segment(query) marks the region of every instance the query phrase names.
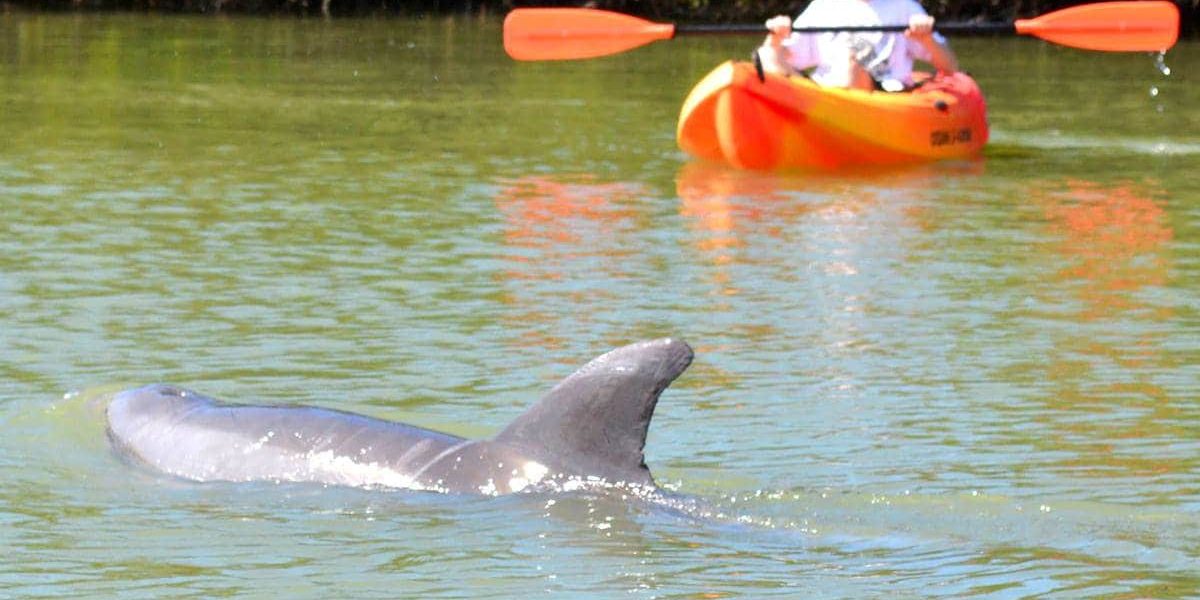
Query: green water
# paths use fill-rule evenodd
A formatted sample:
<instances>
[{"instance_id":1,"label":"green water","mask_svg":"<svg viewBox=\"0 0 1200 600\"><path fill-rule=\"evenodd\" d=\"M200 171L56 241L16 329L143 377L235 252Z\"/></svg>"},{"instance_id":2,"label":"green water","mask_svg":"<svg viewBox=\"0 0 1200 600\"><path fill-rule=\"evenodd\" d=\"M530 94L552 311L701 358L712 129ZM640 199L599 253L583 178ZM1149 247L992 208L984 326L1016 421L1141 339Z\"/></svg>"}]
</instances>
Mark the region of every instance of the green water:
<instances>
[{"instance_id":1,"label":"green water","mask_svg":"<svg viewBox=\"0 0 1200 600\"><path fill-rule=\"evenodd\" d=\"M723 59L745 56L754 39L690 37L595 61L520 65L502 55L498 19L352 20L0 14L0 527L0 597L585 597L696 598L1036 597L1188 598L1200 591L1200 174L1200 47L1190 41L1170 52L1164 77L1151 56L1086 53L1019 39L955 39L957 53L988 94L993 141L983 160L876 173L761 176L692 163L674 147L674 117L690 85ZM685 495L676 506L643 505L605 496L477 498L309 486L189 484L124 464L108 450L97 405L121 387L166 380L234 401L321 404L477 437L491 435L577 365L618 344L663 335L683 336L698 350L695 365L663 396L647 443L647 462L660 481Z\"/></svg>"}]
</instances>

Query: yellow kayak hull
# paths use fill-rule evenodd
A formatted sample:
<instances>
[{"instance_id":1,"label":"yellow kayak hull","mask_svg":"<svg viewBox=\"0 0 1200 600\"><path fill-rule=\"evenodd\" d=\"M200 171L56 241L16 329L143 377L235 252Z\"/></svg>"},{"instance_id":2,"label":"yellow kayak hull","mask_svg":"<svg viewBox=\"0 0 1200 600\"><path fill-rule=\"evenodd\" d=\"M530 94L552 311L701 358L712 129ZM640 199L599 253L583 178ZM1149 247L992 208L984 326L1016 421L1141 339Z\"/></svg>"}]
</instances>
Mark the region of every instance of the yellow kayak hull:
<instances>
[{"instance_id":1,"label":"yellow kayak hull","mask_svg":"<svg viewBox=\"0 0 1200 600\"><path fill-rule=\"evenodd\" d=\"M731 61L721 64L695 86L683 104L677 130L678 145L697 158L753 170L813 169L822 170L871 165L892 165L977 157L988 140L986 105L978 85L964 72L930 78L911 92L894 93L821 87L805 77L767 74L761 81L752 63Z\"/></svg>"}]
</instances>

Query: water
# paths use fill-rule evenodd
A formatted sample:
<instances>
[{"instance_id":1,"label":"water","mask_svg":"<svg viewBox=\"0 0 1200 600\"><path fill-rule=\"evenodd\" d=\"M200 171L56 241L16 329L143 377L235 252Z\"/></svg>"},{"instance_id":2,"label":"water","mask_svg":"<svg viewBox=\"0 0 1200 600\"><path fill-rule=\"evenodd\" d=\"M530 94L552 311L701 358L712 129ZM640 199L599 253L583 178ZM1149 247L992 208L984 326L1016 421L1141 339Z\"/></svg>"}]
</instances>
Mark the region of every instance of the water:
<instances>
[{"instance_id":1,"label":"water","mask_svg":"<svg viewBox=\"0 0 1200 600\"><path fill-rule=\"evenodd\" d=\"M1172 71L1165 61L1167 52L1160 52L1154 55L1155 59L1155 66L1163 76L1170 76Z\"/></svg>"},{"instance_id":2,"label":"water","mask_svg":"<svg viewBox=\"0 0 1200 600\"><path fill-rule=\"evenodd\" d=\"M673 145L674 118L688 87L719 61L745 55L752 39L681 38L599 61L516 65L501 54L497 20L452 18L370 21L8 14L0 17L0 477L0 597L458 597L543 595L593 597L1194 597L1200 594L1200 314L1200 237L1197 45L1185 42L1167 57L1175 71L1166 77L1145 57L1066 50L1031 40L955 40L960 59L988 92L994 140L983 160L883 172L764 176L691 163ZM198 485L165 479L123 463L108 450L96 405L121 387L166 380L234 401L321 404L476 437L491 435L577 365L618 344L665 334L694 344L698 360L662 398L647 445L647 463L680 498L666 505L602 495L480 498L293 485Z\"/></svg>"}]
</instances>

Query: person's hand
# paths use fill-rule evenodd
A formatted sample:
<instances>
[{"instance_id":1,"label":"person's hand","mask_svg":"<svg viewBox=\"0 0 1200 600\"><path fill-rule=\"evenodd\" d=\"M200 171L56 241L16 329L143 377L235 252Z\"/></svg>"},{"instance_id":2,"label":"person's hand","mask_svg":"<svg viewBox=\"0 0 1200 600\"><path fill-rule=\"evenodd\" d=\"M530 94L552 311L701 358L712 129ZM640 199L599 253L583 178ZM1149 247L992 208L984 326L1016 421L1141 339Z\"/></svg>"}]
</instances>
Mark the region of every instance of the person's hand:
<instances>
[{"instance_id":1,"label":"person's hand","mask_svg":"<svg viewBox=\"0 0 1200 600\"><path fill-rule=\"evenodd\" d=\"M765 26L770 33L774 41L781 41L790 35L792 30L792 19L786 15L778 15L766 21Z\"/></svg>"},{"instance_id":2,"label":"person's hand","mask_svg":"<svg viewBox=\"0 0 1200 600\"><path fill-rule=\"evenodd\" d=\"M935 20L932 16L926 15L912 15L909 20L908 29L904 32L907 37L920 40L921 39L929 38L933 34Z\"/></svg>"}]
</instances>

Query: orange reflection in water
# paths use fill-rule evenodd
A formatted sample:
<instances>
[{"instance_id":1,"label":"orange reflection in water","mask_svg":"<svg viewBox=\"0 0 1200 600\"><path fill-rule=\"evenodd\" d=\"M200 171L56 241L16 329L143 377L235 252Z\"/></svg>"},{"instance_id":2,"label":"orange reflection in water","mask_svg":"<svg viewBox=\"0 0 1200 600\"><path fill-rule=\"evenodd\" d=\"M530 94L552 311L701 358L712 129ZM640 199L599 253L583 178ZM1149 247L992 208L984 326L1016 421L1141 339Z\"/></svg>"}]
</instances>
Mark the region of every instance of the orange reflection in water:
<instances>
[{"instance_id":1,"label":"orange reflection in water","mask_svg":"<svg viewBox=\"0 0 1200 600\"><path fill-rule=\"evenodd\" d=\"M714 253L714 260L719 263L729 262L730 258L727 249L740 245L736 231L737 221L762 222L764 214L781 205L786 199L779 191L785 188L785 181L776 175L735 171L707 164L689 163L680 172L677 179L677 193L680 199L680 214L692 222L695 229L705 234L697 237L696 246L701 252ZM791 207L804 211L804 205L791 202ZM744 203L738 202L737 198L752 198L752 202Z\"/></svg>"},{"instance_id":2,"label":"orange reflection in water","mask_svg":"<svg viewBox=\"0 0 1200 600\"><path fill-rule=\"evenodd\" d=\"M745 171L693 161L677 173L676 186L680 215L691 231L691 243L710 295L709 311L737 314L738 338L756 341L793 338L791 319L823 324L806 343L822 345L832 354L853 358L887 333L872 330L878 323L869 313L891 297L896 265L905 263L924 230L936 225L937 202L930 201L930 194L939 193L947 180L979 174L983 162L853 172L788 174ZM852 395L856 380L834 369L825 377L841 394Z\"/></svg>"},{"instance_id":3,"label":"orange reflection in water","mask_svg":"<svg viewBox=\"0 0 1200 600\"><path fill-rule=\"evenodd\" d=\"M588 239L604 229L621 229L636 216L630 202L645 194L645 190L634 184L619 182L599 182L593 175L571 175L567 176L530 176L500 181L503 188L496 197L496 206L506 218L506 240L509 245L565 251L585 241L594 242L599 240Z\"/></svg>"},{"instance_id":4,"label":"orange reflection in water","mask_svg":"<svg viewBox=\"0 0 1200 600\"><path fill-rule=\"evenodd\" d=\"M1163 206L1155 198L1164 194L1155 183L1122 182L1115 184L1072 180L1051 183L1033 197L1045 213L1050 240L1044 250L1062 264L1043 287L1068 294L1058 305L1079 307L1059 318L1080 323L1100 323L1100 328L1065 328L1054 340L1055 352L1042 368L1053 387L1041 401L1049 410L1040 419L1059 434L1043 442L1073 454L1060 462L1059 468L1087 477L1151 477L1190 468L1185 460L1130 450L1189 436L1179 402L1155 381L1154 373L1172 371L1171 358L1164 348L1169 332L1159 325L1175 316L1173 306L1158 304L1142 290L1168 284L1171 265L1168 244L1175 236ZM1079 413L1100 416L1120 411L1128 418L1079 419Z\"/></svg>"},{"instance_id":5,"label":"orange reflection in water","mask_svg":"<svg viewBox=\"0 0 1200 600\"><path fill-rule=\"evenodd\" d=\"M612 300L612 294L603 282L626 277L626 261L640 247L632 237L649 225L638 208L644 198L652 196L644 187L633 183L601 181L589 174L570 175L533 175L497 181L502 187L495 197L495 205L503 216L507 266L501 272L504 302L512 306L519 345L532 345L542 348L562 347L564 340L555 333L565 328L555 326L563 320L585 321L594 315L593 307ZM576 286L542 286L546 282L561 282L572 273L587 273L587 279ZM569 314L562 314L564 306L571 307Z\"/></svg>"},{"instance_id":6,"label":"orange reflection in water","mask_svg":"<svg viewBox=\"0 0 1200 600\"><path fill-rule=\"evenodd\" d=\"M929 204L912 200L929 190L938 189L948 176L975 175L982 171L983 163L977 161L968 163L829 174L779 174L737 170L722 166L696 162L685 165L677 175L676 187L680 202L680 214L693 228L695 249L718 267L732 263L749 240L764 240L770 243L788 238L803 224L820 224L827 240L843 248L825 264L820 266L823 270L848 274L860 272L854 261L858 249L895 237L900 229L925 229L933 218L922 213L929 210ZM731 285L727 271L716 270L713 278L723 294L736 294L739 290Z\"/></svg>"},{"instance_id":7,"label":"orange reflection in water","mask_svg":"<svg viewBox=\"0 0 1200 600\"><path fill-rule=\"evenodd\" d=\"M1166 222L1164 209L1151 198L1152 190L1141 189L1129 182L1107 187L1087 181L1073 180L1066 183L1067 190L1043 194L1042 201L1053 236L1058 239L1053 249L1068 262L1059 274L1062 279L1079 280L1088 283L1080 289L1080 296L1094 308L1083 317L1096 318L1120 309L1134 308L1136 301L1127 292L1153 285L1162 285L1167 278L1166 258L1157 250L1173 238L1173 231Z\"/></svg>"}]
</instances>

